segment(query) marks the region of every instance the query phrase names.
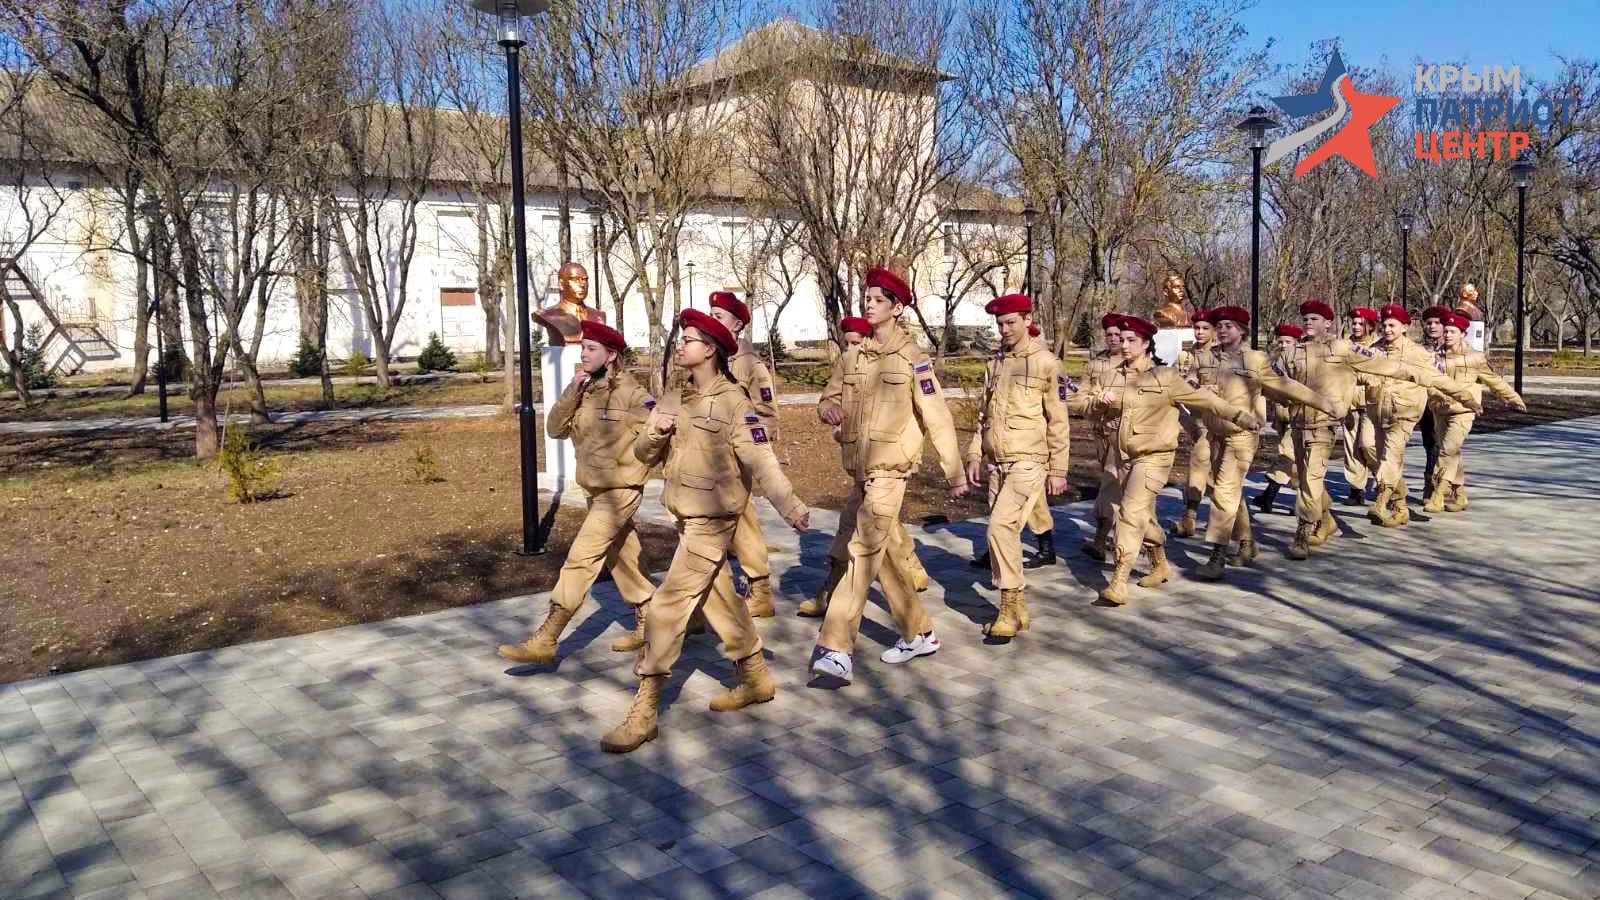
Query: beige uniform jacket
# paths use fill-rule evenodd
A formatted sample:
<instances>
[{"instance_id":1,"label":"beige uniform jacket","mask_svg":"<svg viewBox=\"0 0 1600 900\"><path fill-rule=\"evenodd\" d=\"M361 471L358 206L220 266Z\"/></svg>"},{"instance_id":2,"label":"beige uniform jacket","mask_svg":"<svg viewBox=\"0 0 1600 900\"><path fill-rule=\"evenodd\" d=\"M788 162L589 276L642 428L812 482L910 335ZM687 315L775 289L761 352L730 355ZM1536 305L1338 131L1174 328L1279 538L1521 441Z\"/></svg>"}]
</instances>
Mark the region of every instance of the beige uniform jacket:
<instances>
[{"instance_id":1,"label":"beige uniform jacket","mask_svg":"<svg viewBox=\"0 0 1600 900\"><path fill-rule=\"evenodd\" d=\"M1121 410L1117 441L1124 459L1177 450L1180 430L1177 405L1182 404L1198 412L1211 414L1222 420L1229 421L1247 410L1232 405L1211 391L1193 388L1173 368L1153 365L1147 357L1134 363L1124 362L1113 374L1111 382L1106 389L1118 394L1116 406ZM1093 406L1102 407L1107 405L1097 396L1092 399Z\"/></svg>"},{"instance_id":2,"label":"beige uniform jacket","mask_svg":"<svg viewBox=\"0 0 1600 900\"><path fill-rule=\"evenodd\" d=\"M1437 387L1457 397L1467 396L1465 389L1450 381L1429 362L1419 365L1384 355L1375 349L1361 346L1343 338L1330 338L1318 341L1302 341L1294 352L1285 356L1284 367L1287 376L1306 385L1319 394L1339 404L1347 404L1355 394L1356 379L1360 374L1407 381ZM1337 427L1344 416L1332 416L1320 409L1297 404L1290 407L1290 421L1293 426L1304 429Z\"/></svg>"},{"instance_id":3,"label":"beige uniform jacket","mask_svg":"<svg viewBox=\"0 0 1600 900\"><path fill-rule=\"evenodd\" d=\"M1373 379L1363 374L1357 376L1355 388L1349 401L1350 409L1364 409L1368 401L1368 388ZM1369 335L1359 340L1350 339L1353 344L1370 349L1377 343L1377 335Z\"/></svg>"},{"instance_id":4,"label":"beige uniform jacket","mask_svg":"<svg viewBox=\"0 0 1600 900\"><path fill-rule=\"evenodd\" d=\"M1094 354L1090 359L1079 392L1082 396L1083 409L1074 406L1073 411L1085 412L1094 435L1104 438L1117 432L1119 410L1102 406L1096 411L1088 403L1089 398L1097 395L1108 386L1112 375L1123 360L1122 355L1103 350Z\"/></svg>"},{"instance_id":5,"label":"beige uniform jacket","mask_svg":"<svg viewBox=\"0 0 1600 900\"><path fill-rule=\"evenodd\" d=\"M590 381L580 390L575 383L568 386L547 414L546 429L552 438L574 440L577 462L576 482L587 491L624 487L643 487L650 468L633 454L634 442L646 425L655 406L655 400L633 377L623 372L615 372L598 382Z\"/></svg>"},{"instance_id":6,"label":"beige uniform jacket","mask_svg":"<svg viewBox=\"0 0 1600 900\"><path fill-rule=\"evenodd\" d=\"M979 426L971 441L967 455L968 460L988 459L999 464L1028 460L1045 464L1048 476L1065 476L1068 470L1069 432L1066 402L1068 385L1058 360L1042 343L1029 338L1021 348L993 356L986 367L983 400L979 415Z\"/></svg>"},{"instance_id":7,"label":"beige uniform jacket","mask_svg":"<svg viewBox=\"0 0 1600 900\"><path fill-rule=\"evenodd\" d=\"M769 440L776 441L778 437L778 419L775 384L772 376L755 347L747 340L740 340L738 352L729 360L729 367L737 384L745 390L763 424L767 429Z\"/></svg>"},{"instance_id":8,"label":"beige uniform jacket","mask_svg":"<svg viewBox=\"0 0 1600 900\"><path fill-rule=\"evenodd\" d=\"M698 392L691 386L662 400L661 411L678 415L674 432L664 435L647 425L633 445L637 460L650 466L665 458L663 503L677 518L732 518L742 514L754 487L758 487L785 519L794 522L807 508L796 495L771 448L768 434L743 390L719 374L706 390Z\"/></svg>"},{"instance_id":9,"label":"beige uniform jacket","mask_svg":"<svg viewBox=\"0 0 1600 900\"><path fill-rule=\"evenodd\" d=\"M1220 354L1216 344L1208 344L1204 346L1181 351L1178 362L1174 367L1193 386L1203 387L1216 384L1217 371L1220 361Z\"/></svg>"},{"instance_id":10,"label":"beige uniform jacket","mask_svg":"<svg viewBox=\"0 0 1600 900\"><path fill-rule=\"evenodd\" d=\"M1268 398L1277 403L1294 403L1310 405L1331 414L1335 405L1304 385L1283 375L1281 366L1271 361L1266 353L1242 347L1230 353L1219 351L1214 375L1217 394L1233 407L1252 411L1258 419L1265 421ZM1216 434L1226 436L1246 431L1228 418L1208 412L1202 417L1207 429Z\"/></svg>"},{"instance_id":11,"label":"beige uniform jacket","mask_svg":"<svg viewBox=\"0 0 1600 900\"><path fill-rule=\"evenodd\" d=\"M952 417L929 358L898 326L884 342L872 336L843 353L819 402L819 408L834 403L846 412L839 436L844 469L861 482L874 472L911 472L922 458L925 428L934 446L947 482L954 487L966 481Z\"/></svg>"},{"instance_id":12,"label":"beige uniform jacket","mask_svg":"<svg viewBox=\"0 0 1600 900\"><path fill-rule=\"evenodd\" d=\"M1464 349L1460 352L1441 351L1437 358L1445 370L1445 374L1458 384L1465 385L1481 403L1485 385L1500 401L1517 406L1522 399L1507 382L1492 370L1485 353ZM1452 414L1463 414L1471 411L1466 406L1438 392L1430 392L1430 407Z\"/></svg>"},{"instance_id":13,"label":"beige uniform jacket","mask_svg":"<svg viewBox=\"0 0 1600 900\"><path fill-rule=\"evenodd\" d=\"M1367 386L1366 395L1367 407L1378 422L1420 418L1425 413L1429 390L1425 384L1391 379L1372 379ZM1396 342L1380 341L1373 345L1372 350L1417 370L1431 370L1443 376L1443 367L1438 364L1432 352L1408 337L1402 335Z\"/></svg>"}]
</instances>

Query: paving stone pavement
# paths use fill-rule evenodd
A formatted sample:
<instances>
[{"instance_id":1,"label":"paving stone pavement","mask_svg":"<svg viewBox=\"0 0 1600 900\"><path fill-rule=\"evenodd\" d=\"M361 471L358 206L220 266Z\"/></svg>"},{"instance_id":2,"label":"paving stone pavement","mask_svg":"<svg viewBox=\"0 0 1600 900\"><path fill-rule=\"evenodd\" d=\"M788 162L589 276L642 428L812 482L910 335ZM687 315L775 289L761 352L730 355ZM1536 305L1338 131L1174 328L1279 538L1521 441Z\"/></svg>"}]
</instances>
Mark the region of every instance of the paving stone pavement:
<instances>
[{"instance_id":1,"label":"paving stone pavement","mask_svg":"<svg viewBox=\"0 0 1600 900\"><path fill-rule=\"evenodd\" d=\"M659 740L626 757L600 754L596 738L620 719L634 687L628 657L605 648L627 625L611 584L602 584L552 669L507 669L492 649L541 617L542 596L0 686L0 897L601 898L843 897L1262 898L1600 897L1600 594L1600 560L1590 539L1598 489L1587 468L1600 442L1600 418L1472 438L1468 445L1472 510L1386 532L1340 506L1341 534L1305 564L1281 558L1293 522L1281 512L1258 521L1267 554L1224 586L1186 578L1203 559L1196 541L1173 542L1179 578L1118 611L1089 604L1105 573L1083 558L1032 574L1033 630L1008 644L986 645L979 632L997 593L968 565L981 523L913 530L936 584L924 597L945 643L941 653L896 669L876 660L892 636L881 606L870 607L857 655L857 683L837 692L804 686L816 624L787 614L820 580L827 536L770 529L786 615L761 622L780 688L777 701L738 714L710 714L705 700L733 675L710 639L691 639L670 687ZM1060 543L1075 549L1086 509L1056 508Z\"/></svg>"}]
</instances>

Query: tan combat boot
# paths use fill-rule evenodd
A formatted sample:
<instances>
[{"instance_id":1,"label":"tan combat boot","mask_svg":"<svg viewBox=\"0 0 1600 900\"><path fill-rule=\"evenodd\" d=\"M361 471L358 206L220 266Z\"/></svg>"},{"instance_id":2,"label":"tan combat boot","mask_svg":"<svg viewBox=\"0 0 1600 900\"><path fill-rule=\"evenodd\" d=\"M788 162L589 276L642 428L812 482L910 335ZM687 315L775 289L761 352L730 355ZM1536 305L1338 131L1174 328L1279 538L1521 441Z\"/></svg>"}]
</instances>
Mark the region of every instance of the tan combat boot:
<instances>
[{"instance_id":1,"label":"tan combat boot","mask_svg":"<svg viewBox=\"0 0 1600 900\"><path fill-rule=\"evenodd\" d=\"M1391 486L1384 485L1377 488L1377 495L1368 513L1369 520L1375 524L1386 525L1389 517L1388 509L1393 499L1394 491Z\"/></svg>"},{"instance_id":2,"label":"tan combat boot","mask_svg":"<svg viewBox=\"0 0 1600 900\"><path fill-rule=\"evenodd\" d=\"M749 591L746 601L751 617L759 618L776 616L770 578L751 578L749 582Z\"/></svg>"},{"instance_id":3,"label":"tan combat boot","mask_svg":"<svg viewBox=\"0 0 1600 900\"><path fill-rule=\"evenodd\" d=\"M1228 564L1235 567L1249 567L1259 555L1258 547L1254 539L1240 540L1239 550L1228 558Z\"/></svg>"},{"instance_id":4,"label":"tan combat boot","mask_svg":"<svg viewBox=\"0 0 1600 900\"><path fill-rule=\"evenodd\" d=\"M1184 538L1193 537L1197 531L1197 504L1187 506L1185 513L1179 521L1174 525L1173 534L1178 537Z\"/></svg>"},{"instance_id":5,"label":"tan combat boot","mask_svg":"<svg viewBox=\"0 0 1600 900\"><path fill-rule=\"evenodd\" d=\"M983 633L993 638L1010 638L1016 636L1020 631L1025 630L1021 620L1024 612L1020 609L1024 603L1022 589L1002 589L1000 607L997 618L983 628Z\"/></svg>"},{"instance_id":6,"label":"tan combat boot","mask_svg":"<svg viewBox=\"0 0 1600 900\"><path fill-rule=\"evenodd\" d=\"M1314 528L1308 538L1309 546L1323 546L1332 535L1336 533L1338 529L1337 522L1331 514L1331 510L1325 509L1322 518Z\"/></svg>"},{"instance_id":7,"label":"tan combat boot","mask_svg":"<svg viewBox=\"0 0 1600 900\"><path fill-rule=\"evenodd\" d=\"M1454 485L1452 488L1452 499L1446 507L1449 512L1461 512L1466 510L1468 506L1468 499L1466 489L1464 485Z\"/></svg>"},{"instance_id":8,"label":"tan combat boot","mask_svg":"<svg viewBox=\"0 0 1600 900\"><path fill-rule=\"evenodd\" d=\"M760 651L734 663L739 682L736 687L713 698L710 702L710 710L718 712L733 711L753 704L768 702L774 698L775 690L767 664Z\"/></svg>"},{"instance_id":9,"label":"tan combat boot","mask_svg":"<svg viewBox=\"0 0 1600 900\"><path fill-rule=\"evenodd\" d=\"M1305 560L1310 557L1310 537L1314 527L1302 523L1297 528L1296 533L1286 554L1290 559Z\"/></svg>"},{"instance_id":10,"label":"tan combat boot","mask_svg":"<svg viewBox=\"0 0 1600 900\"><path fill-rule=\"evenodd\" d=\"M1099 600L1104 603L1116 606L1125 605L1128 601L1128 581L1132 566L1132 558L1118 560L1114 571L1106 587L1099 592Z\"/></svg>"},{"instance_id":11,"label":"tan combat boot","mask_svg":"<svg viewBox=\"0 0 1600 900\"><path fill-rule=\"evenodd\" d=\"M647 600L634 608L635 616L635 626L631 633L615 641L610 645L610 649L615 652L630 652L640 650L645 645L645 625L648 605L650 601Z\"/></svg>"},{"instance_id":12,"label":"tan combat boot","mask_svg":"<svg viewBox=\"0 0 1600 900\"><path fill-rule=\"evenodd\" d=\"M1152 563L1150 572L1138 580L1138 584L1145 588L1155 588L1168 581L1172 573L1163 545L1157 544L1148 545L1148 550Z\"/></svg>"},{"instance_id":13,"label":"tan combat boot","mask_svg":"<svg viewBox=\"0 0 1600 900\"><path fill-rule=\"evenodd\" d=\"M830 557L828 575L815 597L802 601L797 610L797 614L802 617L821 617L825 615L833 593L843 578L846 568L844 564Z\"/></svg>"},{"instance_id":14,"label":"tan combat boot","mask_svg":"<svg viewBox=\"0 0 1600 900\"><path fill-rule=\"evenodd\" d=\"M1445 500L1446 486L1440 481L1434 481L1428 493L1423 507L1424 511L1430 513L1436 513L1443 512L1445 508Z\"/></svg>"},{"instance_id":15,"label":"tan combat boot","mask_svg":"<svg viewBox=\"0 0 1600 900\"><path fill-rule=\"evenodd\" d=\"M608 732L601 738L601 749L609 753L628 753L658 736L657 710L663 688L667 680L667 674L642 676L638 690L622 724Z\"/></svg>"},{"instance_id":16,"label":"tan combat boot","mask_svg":"<svg viewBox=\"0 0 1600 900\"><path fill-rule=\"evenodd\" d=\"M1227 544L1219 543L1213 546L1210 557L1196 572L1196 577L1201 580L1213 582L1223 580L1225 573L1225 567L1228 559Z\"/></svg>"},{"instance_id":17,"label":"tan combat boot","mask_svg":"<svg viewBox=\"0 0 1600 900\"><path fill-rule=\"evenodd\" d=\"M514 645L503 645L498 648L498 656L515 663L548 665L556 662L558 645L562 633L577 611L567 610L552 604L544 621L528 641Z\"/></svg>"},{"instance_id":18,"label":"tan combat boot","mask_svg":"<svg viewBox=\"0 0 1600 900\"><path fill-rule=\"evenodd\" d=\"M1082 552L1086 555L1100 562L1106 562L1108 557L1107 542L1111 532L1113 524L1110 519L1097 517L1096 522L1096 532L1093 539L1084 541L1081 546Z\"/></svg>"}]
</instances>

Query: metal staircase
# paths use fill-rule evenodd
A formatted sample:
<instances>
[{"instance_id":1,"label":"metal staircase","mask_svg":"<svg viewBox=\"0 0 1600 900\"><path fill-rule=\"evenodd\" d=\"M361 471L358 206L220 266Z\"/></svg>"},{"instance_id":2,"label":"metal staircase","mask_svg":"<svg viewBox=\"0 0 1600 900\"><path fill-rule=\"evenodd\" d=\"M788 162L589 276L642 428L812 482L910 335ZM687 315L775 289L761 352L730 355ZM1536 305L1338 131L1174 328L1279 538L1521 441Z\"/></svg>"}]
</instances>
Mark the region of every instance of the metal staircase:
<instances>
[{"instance_id":1,"label":"metal staircase","mask_svg":"<svg viewBox=\"0 0 1600 900\"><path fill-rule=\"evenodd\" d=\"M120 356L116 347L105 335L85 304L47 286L46 282L28 260L14 255L4 255L0 260L0 296L20 308L23 303L37 303L51 328L42 345L43 358L51 362L48 371L52 374L75 375L91 362L113 360Z\"/></svg>"}]
</instances>

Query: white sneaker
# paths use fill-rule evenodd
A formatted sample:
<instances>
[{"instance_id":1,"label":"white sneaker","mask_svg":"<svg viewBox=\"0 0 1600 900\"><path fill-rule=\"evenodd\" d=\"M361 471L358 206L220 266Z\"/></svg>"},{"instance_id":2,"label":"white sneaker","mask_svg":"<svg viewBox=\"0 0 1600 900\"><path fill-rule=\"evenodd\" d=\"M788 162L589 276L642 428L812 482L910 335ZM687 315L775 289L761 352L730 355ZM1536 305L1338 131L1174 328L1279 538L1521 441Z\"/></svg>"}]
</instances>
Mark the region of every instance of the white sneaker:
<instances>
[{"instance_id":1,"label":"white sneaker","mask_svg":"<svg viewBox=\"0 0 1600 900\"><path fill-rule=\"evenodd\" d=\"M882 653L880 658L884 663L897 664L905 663L915 658L936 653L941 648L941 643L935 632L931 631L924 635L920 635L910 641L899 639L896 644Z\"/></svg>"},{"instance_id":2,"label":"white sneaker","mask_svg":"<svg viewBox=\"0 0 1600 900\"><path fill-rule=\"evenodd\" d=\"M823 649L812 664L811 671L815 675L835 678L847 683L852 681L853 668L850 655L839 651Z\"/></svg>"}]
</instances>

